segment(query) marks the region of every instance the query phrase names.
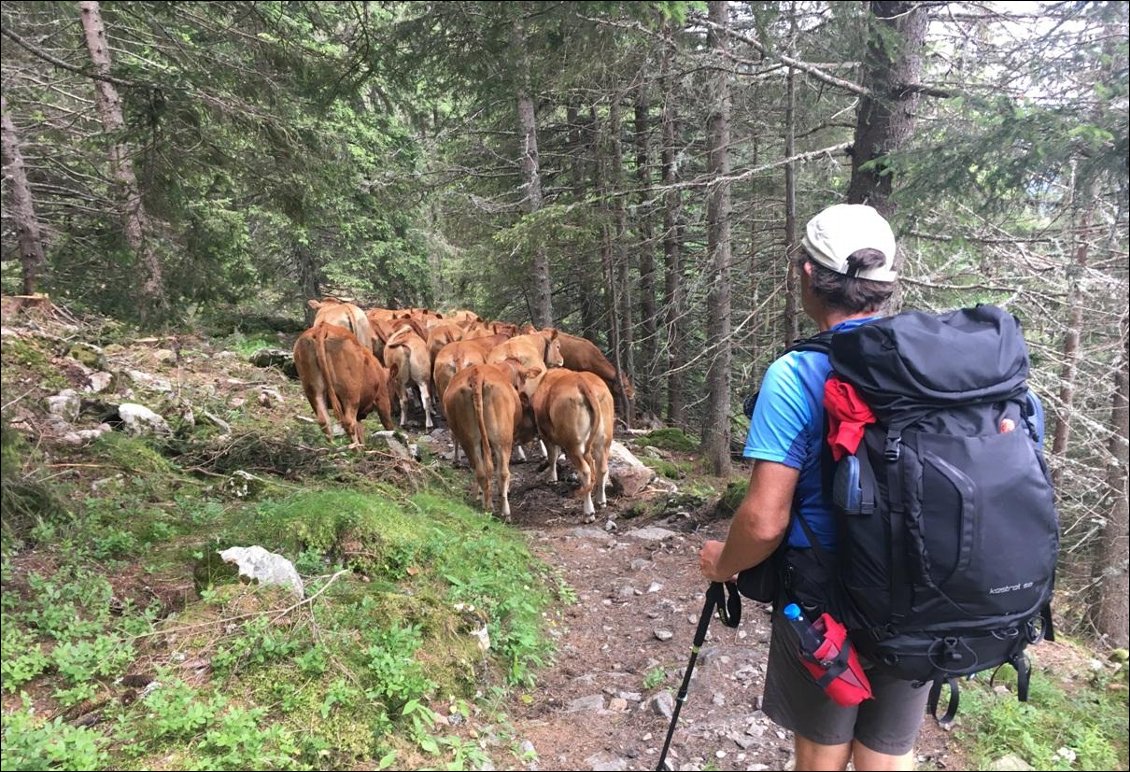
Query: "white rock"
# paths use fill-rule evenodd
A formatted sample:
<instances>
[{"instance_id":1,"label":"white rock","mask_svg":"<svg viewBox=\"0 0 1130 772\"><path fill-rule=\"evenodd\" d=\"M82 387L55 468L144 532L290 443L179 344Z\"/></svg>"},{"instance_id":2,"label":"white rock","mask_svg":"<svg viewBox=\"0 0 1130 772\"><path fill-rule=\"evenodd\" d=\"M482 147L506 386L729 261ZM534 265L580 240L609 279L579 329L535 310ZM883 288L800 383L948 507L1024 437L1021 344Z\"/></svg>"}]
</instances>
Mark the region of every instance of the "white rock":
<instances>
[{"instance_id":1,"label":"white rock","mask_svg":"<svg viewBox=\"0 0 1130 772\"><path fill-rule=\"evenodd\" d=\"M118 413L125 426L125 430L132 435L139 436L151 434L170 434L171 430L164 418L145 406L135 403L122 403L118 409Z\"/></svg>"},{"instance_id":2,"label":"white rock","mask_svg":"<svg viewBox=\"0 0 1130 772\"><path fill-rule=\"evenodd\" d=\"M240 575L257 581L261 584L288 586L299 599L304 596L304 585L292 562L283 556L270 552L257 544L250 547L234 547L217 552L225 562L237 563Z\"/></svg>"},{"instance_id":3,"label":"white rock","mask_svg":"<svg viewBox=\"0 0 1130 772\"><path fill-rule=\"evenodd\" d=\"M676 532L666 529L653 526L636 529L626 532L625 536L634 538L645 541L660 541L677 536Z\"/></svg>"},{"instance_id":4,"label":"white rock","mask_svg":"<svg viewBox=\"0 0 1130 772\"><path fill-rule=\"evenodd\" d=\"M623 444L614 440L611 445L609 456L609 474L612 492L629 497L638 495L655 477L656 473L637 459Z\"/></svg>"},{"instance_id":5,"label":"white rock","mask_svg":"<svg viewBox=\"0 0 1130 772\"><path fill-rule=\"evenodd\" d=\"M68 432L60 438L60 442L70 445L82 445L112 430L110 425L104 423L93 429L79 430Z\"/></svg>"},{"instance_id":6,"label":"white rock","mask_svg":"<svg viewBox=\"0 0 1130 772\"><path fill-rule=\"evenodd\" d=\"M489 634L488 627L485 625L480 628L471 631L471 636L475 638L481 651L485 653L489 650L491 644Z\"/></svg>"},{"instance_id":7,"label":"white rock","mask_svg":"<svg viewBox=\"0 0 1130 772\"><path fill-rule=\"evenodd\" d=\"M84 387L86 392L99 393L104 391L111 385L114 377L112 373L103 371L89 373L87 378L88 384Z\"/></svg>"},{"instance_id":8,"label":"white rock","mask_svg":"<svg viewBox=\"0 0 1130 772\"><path fill-rule=\"evenodd\" d=\"M126 373L131 380L137 385L157 391L164 392L171 392L173 388L171 382L166 379L157 377L141 371L133 370L127 370Z\"/></svg>"},{"instance_id":9,"label":"white rock","mask_svg":"<svg viewBox=\"0 0 1130 772\"><path fill-rule=\"evenodd\" d=\"M673 632L669 630L665 629L656 629L654 632L655 637L661 641L665 641L670 640L673 636Z\"/></svg>"},{"instance_id":10,"label":"white rock","mask_svg":"<svg viewBox=\"0 0 1130 772\"><path fill-rule=\"evenodd\" d=\"M77 392L72 389L65 389L58 394L47 398L47 404L49 413L71 423L77 421L81 405L81 400Z\"/></svg>"}]
</instances>

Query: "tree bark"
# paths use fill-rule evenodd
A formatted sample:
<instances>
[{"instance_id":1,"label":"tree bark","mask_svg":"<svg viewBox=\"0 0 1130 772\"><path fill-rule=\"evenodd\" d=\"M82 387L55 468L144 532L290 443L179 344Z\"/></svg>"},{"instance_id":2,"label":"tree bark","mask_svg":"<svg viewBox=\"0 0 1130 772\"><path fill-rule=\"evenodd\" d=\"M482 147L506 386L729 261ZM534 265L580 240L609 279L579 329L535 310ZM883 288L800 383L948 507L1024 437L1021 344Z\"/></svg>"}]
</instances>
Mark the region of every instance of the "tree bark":
<instances>
[{"instance_id":1,"label":"tree bark","mask_svg":"<svg viewBox=\"0 0 1130 772\"><path fill-rule=\"evenodd\" d=\"M147 236L150 228L139 185L134 172L128 147L121 136L125 126L121 101L114 83L110 81L111 58L98 0L82 0L79 4L86 45L98 78L93 79L96 96L96 105L104 130L111 139L110 160L114 175L121 189L121 202L125 239L130 249L141 263L146 275L140 291L146 302L140 308L143 320L166 316L169 308L161 263Z\"/></svg>"},{"instance_id":2,"label":"tree bark","mask_svg":"<svg viewBox=\"0 0 1130 772\"><path fill-rule=\"evenodd\" d=\"M1130 366L1130 318L1125 311L1121 321L1121 347L1120 360L1115 367L1110 419L1109 458L1107 462L1108 516L1098 538L1093 573L1095 580L1096 596L1094 604L1088 604L1096 630L1114 647L1125 648L1130 646L1130 582L1128 578L1128 555L1130 551L1130 482L1127 477L1130 466Z\"/></svg>"},{"instance_id":3,"label":"tree bark","mask_svg":"<svg viewBox=\"0 0 1130 772\"><path fill-rule=\"evenodd\" d=\"M635 107L636 178L640 191L638 203L636 228L639 238L640 305L641 323L640 357L641 365L632 374L639 386L637 393L645 411L654 415L656 411L653 382L656 372L657 329L655 286L655 255L652 215L647 204L651 194L650 189L652 175L649 154L650 109L646 82L639 87Z\"/></svg>"},{"instance_id":4,"label":"tree bark","mask_svg":"<svg viewBox=\"0 0 1130 772\"><path fill-rule=\"evenodd\" d=\"M679 132L676 110L676 97L673 71L675 54L673 47L666 47L661 64L661 79L663 83L663 103L661 115L662 143L661 157L664 192L663 246L665 263L663 324L667 348L667 400L666 417L669 424L683 426L685 419L685 332L683 319L684 293L682 285L682 196L676 185L679 178L677 163L677 139Z\"/></svg>"},{"instance_id":5,"label":"tree bark","mask_svg":"<svg viewBox=\"0 0 1130 772\"><path fill-rule=\"evenodd\" d=\"M790 161L785 166L785 232L786 256L785 269L784 346L789 346L799 337L798 278L792 258L798 248L796 198L796 161ZM789 66L786 79L785 146L785 157L791 159L796 155L795 142L795 119L796 115L795 70ZM790 55L795 42L797 25L796 18L796 5L794 1L791 5L790 38Z\"/></svg>"},{"instance_id":6,"label":"tree bark","mask_svg":"<svg viewBox=\"0 0 1130 772\"><path fill-rule=\"evenodd\" d=\"M514 50L518 53L520 71L518 79L517 100L517 109L523 183L523 211L528 215L535 213L541 209L542 197L535 106L531 92L529 65L527 59L525 34L520 21L515 21L513 31ZM533 250L531 285L534 297L532 307L534 325L540 328L553 326L552 287L548 259L543 247L538 243Z\"/></svg>"},{"instance_id":7,"label":"tree bark","mask_svg":"<svg viewBox=\"0 0 1130 772\"><path fill-rule=\"evenodd\" d=\"M569 143L571 147L571 185L574 202L578 207L578 224L586 219L587 206L582 205L587 195L589 161L587 155L592 152L592 141L588 125L582 125L579 107L574 101L565 108L569 129ZM578 302L581 318L581 335L595 343L599 343L597 333L597 305L595 301L598 290L592 279L593 275L592 258L587 249L577 253L577 286Z\"/></svg>"},{"instance_id":8,"label":"tree bark","mask_svg":"<svg viewBox=\"0 0 1130 772\"><path fill-rule=\"evenodd\" d=\"M609 113L610 165L610 182L615 228L615 273L612 279L613 296L616 301L614 307L618 316L619 346L614 350L615 364L619 372L634 377L633 342L634 317L630 281L630 260L627 231L627 214L623 192L623 157L621 107L619 97L613 96ZM617 388L614 393L619 404L619 412L630 428L632 424L633 407L623 390Z\"/></svg>"},{"instance_id":9,"label":"tree bark","mask_svg":"<svg viewBox=\"0 0 1130 772\"><path fill-rule=\"evenodd\" d=\"M722 180L730 174L729 146L730 142L729 124L731 101L728 72L721 68L715 75L707 130L708 152L708 172L713 181L707 202L708 282L706 346L713 352L709 360L707 375L707 400L705 422L702 433L702 448L713 474L727 476L731 470L730 447L730 369L731 363L730 314L731 298L730 275L731 250L730 213L730 185ZM708 44L716 55L715 59L720 65L724 60L727 43L724 32L728 25L728 0L710 0L709 9L710 19L718 27L712 27L708 34Z\"/></svg>"},{"instance_id":10,"label":"tree bark","mask_svg":"<svg viewBox=\"0 0 1130 772\"><path fill-rule=\"evenodd\" d=\"M871 93L860 97L852 155L852 174L847 196L848 203L868 203L889 219L895 208L890 199L894 175L886 157L901 148L914 129L919 90L906 87L920 82L921 60L928 20L925 4L903 0L874 0L869 4L873 17L864 66L864 85Z\"/></svg>"},{"instance_id":11,"label":"tree bark","mask_svg":"<svg viewBox=\"0 0 1130 772\"><path fill-rule=\"evenodd\" d=\"M4 177L10 181L10 207L17 234L21 264L23 294L31 295L36 292L39 278L44 272L46 264L39 220L37 216L15 125L10 116L6 99L0 94L0 111L2 159L5 169Z\"/></svg>"},{"instance_id":12,"label":"tree bark","mask_svg":"<svg viewBox=\"0 0 1130 772\"><path fill-rule=\"evenodd\" d=\"M1052 455L1056 462L1053 474L1053 483L1058 487L1062 480L1071 433L1071 421L1074 405L1081 333L1084 320L1085 299L1082 283L1086 272L1092 235L1089 231L1093 221L1097 192L1092 185L1088 185L1083 193L1083 201L1076 225L1073 262L1069 269L1069 275L1072 280L1068 303L1068 321L1062 349L1063 359L1060 375L1060 388L1056 427L1052 445Z\"/></svg>"},{"instance_id":13,"label":"tree bark","mask_svg":"<svg viewBox=\"0 0 1130 772\"><path fill-rule=\"evenodd\" d=\"M593 145L595 152L593 159L593 187L600 201L600 259L604 293L603 317L605 321L608 346L616 367L620 369L621 333L616 275L616 264L613 229L614 218L609 192L609 178L613 172L608 168L612 163L607 159L611 154L611 139L602 134L596 106L590 107L590 118L594 140ZM619 411L624 409L617 399Z\"/></svg>"}]
</instances>

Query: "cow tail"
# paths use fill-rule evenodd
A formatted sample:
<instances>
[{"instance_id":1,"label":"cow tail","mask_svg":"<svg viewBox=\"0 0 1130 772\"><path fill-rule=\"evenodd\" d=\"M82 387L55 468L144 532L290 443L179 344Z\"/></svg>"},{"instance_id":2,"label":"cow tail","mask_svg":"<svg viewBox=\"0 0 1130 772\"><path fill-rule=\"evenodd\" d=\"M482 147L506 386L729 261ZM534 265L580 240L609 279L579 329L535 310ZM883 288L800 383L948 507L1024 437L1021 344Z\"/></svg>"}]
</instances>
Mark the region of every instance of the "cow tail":
<instances>
[{"instance_id":1,"label":"cow tail","mask_svg":"<svg viewBox=\"0 0 1130 772\"><path fill-rule=\"evenodd\" d=\"M579 379L579 388L584 400L588 405L591 417L591 422L589 436L587 439L585 454L591 456L593 452L592 449L596 443L600 439L599 434L602 430L602 423L600 419L600 415L599 404L590 384L583 377Z\"/></svg>"},{"instance_id":2,"label":"cow tail","mask_svg":"<svg viewBox=\"0 0 1130 772\"><path fill-rule=\"evenodd\" d=\"M486 471L488 483L493 480L494 472L493 463L485 419L483 388L485 382L479 373L475 373L472 377L473 399L474 407L480 435L481 450Z\"/></svg>"},{"instance_id":3,"label":"cow tail","mask_svg":"<svg viewBox=\"0 0 1130 772\"><path fill-rule=\"evenodd\" d=\"M336 391L335 384L336 380L331 360L326 353L325 342L328 332L328 325L323 324L315 334L315 347L317 363L324 379L331 406L339 423L343 420L344 410Z\"/></svg>"}]
</instances>

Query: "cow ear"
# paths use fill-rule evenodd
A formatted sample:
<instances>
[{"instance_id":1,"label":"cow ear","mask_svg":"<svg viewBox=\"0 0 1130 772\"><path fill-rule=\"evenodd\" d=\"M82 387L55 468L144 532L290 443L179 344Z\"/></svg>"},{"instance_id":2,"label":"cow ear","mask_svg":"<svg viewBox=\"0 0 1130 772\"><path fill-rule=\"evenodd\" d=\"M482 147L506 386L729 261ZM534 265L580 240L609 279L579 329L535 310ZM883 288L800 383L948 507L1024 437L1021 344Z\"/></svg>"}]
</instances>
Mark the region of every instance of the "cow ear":
<instances>
[{"instance_id":1,"label":"cow ear","mask_svg":"<svg viewBox=\"0 0 1130 772\"><path fill-rule=\"evenodd\" d=\"M315 299L308 299L307 304L311 309L316 310L321 309L322 303Z\"/></svg>"},{"instance_id":2,"label":"cow ear","mask_svg":"<svg viewBox=\"0 0 1130 772\"><path fill-rule=\"evenodd\" d=\"M534 366L522 372L522 377L527 380L535 379L541 375L545 371L541 368Z\"/></svg>"},{"instance_id":3,"label":"cow ear","mask_svg":"<svg viewBox=\"0 0 1130 772\"><path fill-rule=\"evenodd\" d=\"M554 340L558 339L559 333L559 332L556 328L552 328L551 333L550 340Z\"/></svg>"}]
</instances>

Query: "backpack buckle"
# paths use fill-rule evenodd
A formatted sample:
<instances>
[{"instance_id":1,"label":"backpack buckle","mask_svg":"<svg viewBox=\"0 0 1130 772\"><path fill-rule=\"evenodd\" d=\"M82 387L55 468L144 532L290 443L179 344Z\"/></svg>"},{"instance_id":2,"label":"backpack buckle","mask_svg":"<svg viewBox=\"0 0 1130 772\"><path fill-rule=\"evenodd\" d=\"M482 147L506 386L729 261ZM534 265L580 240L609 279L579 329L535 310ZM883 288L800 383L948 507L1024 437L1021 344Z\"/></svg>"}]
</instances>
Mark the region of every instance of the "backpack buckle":
<instances>
[{"instance_id":1,"label":"backpack buckle","mask_svg":"<svg viewBox=\"0 0 1130 772\"><path fill-rule=\"evenodd\" d=\"M901 454L901 444L902 440L901 435L888 435L885 441L884 448L884 457L887 462L897 462Z\"/></svg>"}]
</instances>

